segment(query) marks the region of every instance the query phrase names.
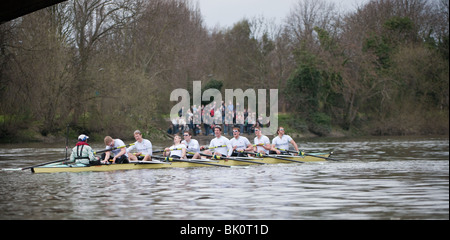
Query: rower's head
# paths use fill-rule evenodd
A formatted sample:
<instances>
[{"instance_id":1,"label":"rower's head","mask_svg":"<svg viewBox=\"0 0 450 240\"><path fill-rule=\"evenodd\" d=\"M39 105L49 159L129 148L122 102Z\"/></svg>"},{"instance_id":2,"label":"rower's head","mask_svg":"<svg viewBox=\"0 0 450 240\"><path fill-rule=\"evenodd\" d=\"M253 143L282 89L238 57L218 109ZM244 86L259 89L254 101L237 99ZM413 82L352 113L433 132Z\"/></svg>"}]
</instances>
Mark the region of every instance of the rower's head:
<instances>
[{"instance_id":1,"label":"rower's head","mask_svg":"<svg viewBox=\"0 0 450 240\"><path fill-rule=\"evenodd\" d=\"M104 138L104 142L106 146L110 146L112 147L114 143L114 140L111 138L113 137L107 136Z\"/></svg>"},{"instance_id":2,"label":"rower's head","mask_svg":"<svg viewBox=\"0 0 450 240\"><path fill-rule=\"evenodd\" d=\"M284 135L285 133L285 131L284 127L280 126L277 128L277 135Z\"/></svg>"},{"instance_id":3,"label":"rower's head","mask_svg":"<svg viewBox=\"0 0 450 240\"><path fill-rule=\"evenodd\" d=\"M184 139L184 140L189 141L190 141L191 137L191 135L189 131L184 131L183 135Z\"/></svg>"},{"instance_id":4,"label":"rower's head","mask_svg":"<svg viewBox=\"0 0 450 240\"><path fill-rule=\"evenodd\" d=\"M176 145L181 143L181 137L177 134L175 134L174 137L174 142Z\"/></svg>"},{"instance_id":5,"label":"rower's head","mask_svg":"<svg viewBox=\"0 0 450 240\"><path fill-rule=\"evenodd\" d=\"M236 139L237 138L240 136L240 128L236 127L234 127L233 130L233 135Z\"/></svg>"},{"instance_id":6,"label":"rower's head","mask_svg":"<svg viewBox=\"0 0 450 240\"><path fill-rule=\"evenodd\" d=\"M215 135L216 137L220 137L221 135L221 129L220 125L215 125L214 130Z\"/></svg>"},{"instance_id":7,"label":"rower's head","mask_svg":"<svg viewBox=\"0 0 450 240\"><path fill-rule=\"evenodd\" d=\"M87 142L87 141L89 138L87 135L83 134L82 134L78 137L78 141Z\"/></svg>"},{"instance_id":8,"label":"rower's head","mask_svg":"<svg viewBox=\"0 0 450 240\"><path fill-rule=\"evenodd\" d=\"M261 130L262 129L258 126L256 126L254 130L255 131L255 135L258 137L260 137L262 135Z\"/></svg>"},{"instance_id":9,"label":"rower's head","mask_svg":"<svg viewBox=\"0 0 450 240\"><path fill-rule=\"evenodd\" d=\"M134 132L134 136L135 140L141 142L142 140L142 134L139 130L135 130Z\"/></svg>"}]
</instances>

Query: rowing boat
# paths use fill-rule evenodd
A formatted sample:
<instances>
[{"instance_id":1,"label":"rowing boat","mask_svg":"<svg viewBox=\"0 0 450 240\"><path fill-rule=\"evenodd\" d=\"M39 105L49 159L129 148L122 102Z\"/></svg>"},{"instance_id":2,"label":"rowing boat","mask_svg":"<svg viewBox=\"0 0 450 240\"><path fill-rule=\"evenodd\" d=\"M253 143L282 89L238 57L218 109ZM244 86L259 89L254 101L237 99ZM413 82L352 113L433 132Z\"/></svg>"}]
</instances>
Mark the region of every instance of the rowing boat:
<instances>
[{"instance_id":1,"label":"rowing boat","mask_svg":"<svg viewBox=\"0 0 450 240\"><path fill-rule=\"evenodd\" d=\"M218 160L198 159L194 160L170 161L169 162L156 160L148 161L135 161L125 164L118 164L100 165L88 166L78 163L73 164L57 163L53 163L32 168L30 169L34 173L45 173L68 172L84 172L91 171L96 172L109 171L124 170L147 169L181 168L196 167L228 166L228 167L237 166L244 166L253 165L258 163L269 164L290 163L295 162L286 159L294 160L301 162L315 162L326 161L326 159L330 157L331 153L316 153L309 156L301 157L303 156L279 155L273 155L273 157L256 158L250 157L241 157L243 158L236 157L236 160L226 160L222 159ZM239 160L247 160L245 161L237 161Z\"/></svg>"},{"instance_id":2,"label":"rowing boat","mask_svg":"<svg viewBox=\"0 0 450 240\"><path fill-rule=\"evenodd\" d=\"M100 165L88 166L78 163L74 164L54 163L37 167L31 168L32 173L45 173L68 172L84 172L91 171L96 172L109 171L124 170L147 169L179 168L198 167L210 167L215 165L232 166L240 166L253 165L252 160L256 163L272 164L287 163L292 163L292 161L285 160L278 158L269 157L259 158L245 157L243 158L235 158L238 159L247 160L248 161L222 160L198 160L200 159L167 162L158 160L148 161L136 161L125 164L118 164ZM297 160L300 162L315 162L326 161L326 158L330 157L331 153L319 153L315 154L310 154L313 156L300 157L302 156L274 155L274 157L281 157L286 159Z\"/></svg>"}]
</instances>

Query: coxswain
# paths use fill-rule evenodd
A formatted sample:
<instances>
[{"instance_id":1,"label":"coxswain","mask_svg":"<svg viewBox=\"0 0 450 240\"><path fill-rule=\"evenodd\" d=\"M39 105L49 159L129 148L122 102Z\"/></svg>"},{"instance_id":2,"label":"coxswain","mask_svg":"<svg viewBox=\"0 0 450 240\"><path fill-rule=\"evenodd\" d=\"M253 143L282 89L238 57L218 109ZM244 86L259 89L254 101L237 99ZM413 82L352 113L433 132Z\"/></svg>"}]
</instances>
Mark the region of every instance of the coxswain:
<instances>
[{"instance_id":1,"label":"coxswain","mask_svg":"<svg viewBox=\"0 0 450 240\"><path fill-rule=\"evenodd\" d=\"M75 163L81 163L87 165L99 165L100 163L99 158L94 156L94 152L87 142L87 140L90 138L82 133L78 138L78 141L75 147L74 147L70 156L70 161L68 162Z\"/></svg>"}]
</instances>

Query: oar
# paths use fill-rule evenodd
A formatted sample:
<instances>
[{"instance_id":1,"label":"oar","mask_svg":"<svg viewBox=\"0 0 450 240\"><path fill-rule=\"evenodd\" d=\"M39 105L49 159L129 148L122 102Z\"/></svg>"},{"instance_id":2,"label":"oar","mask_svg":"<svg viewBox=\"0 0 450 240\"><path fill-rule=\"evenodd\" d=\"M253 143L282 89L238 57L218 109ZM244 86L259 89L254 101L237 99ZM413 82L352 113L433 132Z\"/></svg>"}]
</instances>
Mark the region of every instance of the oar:
<instances>
[{"instance_id":1,"label":"oar","mask_svg":"<svg viewBox=\"0 0 450 240\"><path fill-rule=\"evenodd\" d=\"M62 162L70 159L65 158L63 159L57 160L49 162L47 162L39 164L36 165L23 168L20 170L25 170L41 166L54 163Z\"/></svg>"},{"instance_id":2,"label":"oar","mask_svg":"<svg viewBox=\"0 0 450 240\"><path fill-rule=\"evenodd\" d=\"M304 151L300 151L300 154L302 156L309 156L323 159L333 161L340 161L342 160L333 159L329 157L317 156L317 155L305 153ZM277 148L277 149L281 151L285 151L291 153L296 153L298 154L299 152L294 151L290 150L283 149ZM330 157L333 153L334 152L330 152Z\"/></svg>"},{"instance_id":3,"label":"oar","mask_svg":"<svg viewBox=\"0 0 450 240\"><path fill-rule=\"evenodd\" d=\"M95 154L102 153L115 150L117 149L124 148L135 145L134 143L130 144L117 147L112 148L99 151L93 153Z\"/></svg>"},{"instance_id":4,"label":"oar","mask_svg":"<svg viewBox=\"0 0 450 240\"><path fill-rule=\"evenodd\" d=\"M181 150L184 148L169 148L169 150L159 150L154 152L154 153L159 152L172 151L177 150Z\"/></svg>"},{"instance_id":5,"label":"oar","mask_svg":"<svg viewBox=\"0 0 450 240\"><path fill-rule=\"evenodd\" d=\"M231 166L224 165L211 163L202 162L202 161L189 160L166 157L158 156L153 156L151 157L158 159L162 159L177 162L183 162L199 164L214 166L220 167L224 167L231 168Z\"/></svg>"},{"instance_id":6,"label":"oar","mask_svg":"<svg viewBox=\"0 0 450 240\"><path fill-rule=\"evenodd\" d=\"M200 153L200 155L210 157L212 157L212 159L216 159L217 160L222 159L236 161L249 163L258 164L262 165L266 163L257 162L249 160L235 158L233 157L227 157L215 155L211 155L203 153Z\"/></svg>"},{"instance_id":7,"label":"oar","mask_svg":"<svg viewBox=\"0 0 450 240\"><path fill-rule=\"evenodd\" d=\"M251 146L264 146L266 144L262 143L258 143L260 144L254 144Z\"/></svg>"},{"instance_id":8,"label":"oar","mask_svg":"<svg viewBox=\"0 0 450 240\"><path fill-rule=\"evenodd\" d=\"M301 163L305 163L306 162L290 159L281 157L268 155L263 155L263 157L266 157L278 159L286 161Z\"/></svg>"},{"instance_id":9,"label":"oar","mask_svg":"<svg viewBox=\"0 0 450 240\"><path fill-rule=\"evenodd\" d=\"M305 156L309 156L323 159L331 161L340 161L342 160L334 159L329 157L325 157L311 154L305 153L304 154ZM330 157L333 153L334 152L330 152Z\"/></svg>"},{"instance_id":10,"label":"oar","mask_svg":"<svg viewBox=\"0 0 450 240\"><path fill-rule=\"evenodd\" d=\"M164 150L157 150L152 152L153 154L157 153L161 153L166 151Z\"/></svg>"},{"instance_id":11,"label":"oar","mask_svg":"<svg viewBox=\"0 0 450 240\"><path fill-rule=\"evenodd\" d=\"M199 148L202 149L202 148L203 147L203 149L214 149L223 147L227 147L227 145L218 145L220 146L211 147L207 146L202 146Z\"/></svg>"},{"instance_id":12,"label":"oar","mask_svg":"<svg viewBox=\"0 0 450 240\"><path fill-rule=\"evenodd\" d=\"M163 150L157 150L152 152L153 154L157 153L161 153L165 151Z\"/></svg>"},{"instance_id":13,"label":"oar","mask_svg":"<svg viewBox=\"0 0 450 240\"><path fill-rule=\"evenodd\" d=\"M259 156L273 158L282 160L287 161L300 163L304 163L306 162L290 159L277 156L268 155L259 153L249 152L243 152L243 153L256 155L257 157Z\"/></svg>"},{"instance_id":14,"label":"oar","mask_svg":"<svg viewBox=\"0 0 450 240\"><path fill-rule=\"evenodd\" d=\"M214 149L222 147L227 147L227 145L218 145L220 146L210 147L205 147L203 148Z\"/></svg>"},{"instance_id":15,"label":"oar","mask_svg":"<svg viewBox=\"0 0 450 240\"><path fill-rule=\"evenodd\" d=\"M167 151L166 150L157 150L152 152L153 153L159 153L166 152ZM169 148L169 150L167 150L168 151L178 150L182 150L184 148Z\"/></svg>"}]
</instances>

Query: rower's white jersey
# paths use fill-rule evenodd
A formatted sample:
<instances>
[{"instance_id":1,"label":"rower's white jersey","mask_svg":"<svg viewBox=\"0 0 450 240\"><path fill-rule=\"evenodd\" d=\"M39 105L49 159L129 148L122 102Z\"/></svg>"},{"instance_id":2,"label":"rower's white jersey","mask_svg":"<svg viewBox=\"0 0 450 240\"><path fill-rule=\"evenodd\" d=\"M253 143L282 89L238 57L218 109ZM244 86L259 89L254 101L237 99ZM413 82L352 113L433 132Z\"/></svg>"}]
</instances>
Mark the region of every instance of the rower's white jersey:
<instances>
[{"instance_id":1,"label":"rower's white jersey","mask_svg":"<svg viewBox=\"0 0 450 240\"><path fill-rule=\"evenodd\" d=\"M271 143L275 145L275 148L288 150L289 148L289 144L293 139L288 135L283 135L281 138L278 136L273 139Z\"/></svg>"},{"instance_id":2,"label":"rower's white jersey","mask_svg":"<svg viewBox=\"0 0 450 240\"><path fill-rule=\"evenodd\" d=\"M216 152L221 154L222 155L227 156L231 156L233 150L232 149L230 142L230 140L223 136L219 137L221 138L217 138L217 137L211 140L209 147L210 147L212 152L216 153ZM225 144L226 146L227 147L223 147ZM221 147L217 147L219 146L223 146ZM215 148L216 147L218 148Z\"/></svg>"},{"instance_id":3,"label":"rower's white jersey","mask_svg":"<svg viewBox=\"0 0 450 240\"><path fill-rule=\"evenodd\" d=\"M200 152L200 146L197 140L193 139L192 138L189 142L189 143L185 140L184 139L181 143L185 145L187 147L186 151L188 152L192 152L196 153Z\"/></svg>"},{"instance_id":4,"label":"rower's white jersey","mask_svg":"<svg viewBox=\"0 0 450 240\"><path fill-rule=\"evenodd\" d=\"M254 139L254 143L255 145L262 144L267 145L265 144L270 144L270 141L268 137L264 135L260 135L262 136L260 138L256 137ZM265 154L269 154L269 150L267 150L263 147L261 146L257 146L257 151L259 152L260 150L264 150Z\"/></svg>"},{"instance_id":5,"label":"rower's white jersey","mask_svg":"<svg viewBox=\"0 0 450 240\"><path fill-rule=\"evenodd\" d=\"M245 150L249 144L251 144L247 138L242 136L239 136L238 139L237 139L233 137L230 141L232 147L234 148L236 145L236 150L239 151Z\"/></svg>"}]
</instances>

